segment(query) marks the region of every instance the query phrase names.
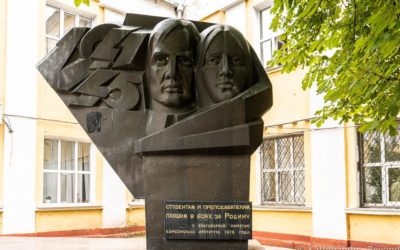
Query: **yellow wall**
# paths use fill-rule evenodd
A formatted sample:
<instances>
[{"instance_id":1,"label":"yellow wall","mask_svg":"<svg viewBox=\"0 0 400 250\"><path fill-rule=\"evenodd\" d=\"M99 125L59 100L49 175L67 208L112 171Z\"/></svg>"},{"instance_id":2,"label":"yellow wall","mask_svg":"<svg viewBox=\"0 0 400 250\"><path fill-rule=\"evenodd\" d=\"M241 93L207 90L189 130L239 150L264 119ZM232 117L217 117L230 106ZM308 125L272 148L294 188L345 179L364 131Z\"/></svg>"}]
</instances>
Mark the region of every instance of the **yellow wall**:
<instances>
[{"instance_id":1,"label":"yellow wall","mask_svg":"<svg viewBox=\"0 0 400 250\"><path fill-rule=\"evenodd\" d=\"M358 155L357 148L358 150L357 139L357 129L351 126L354 124L345 124L349 127L345 129L345 136L346 144L345 142L346 164L346 173L347 179L346 177L347 187L347 208L355 208L359 207L360 203L359 194L359 175L357 161L358 163Z\"/></svg>"},{"instance_id":2,"label":"yellow wall","mask_svg":"<svg viewBox=\"0 0 400 250\"><path fill-rule=\"evenodd\" d=\"M43 119L60 121L38 121L37 126L37 144L36 195L36 204L42 204L43 166L43 162L44 138L51 138L91 142L89 138L82 129L66 106L43 78L38 74L38 87L37 110L37 116ZM46 0L40 0L42 8L39 22L39 33L38 37L39 41L38 56L38 60L44 57L46 53L45 32L45 12ZM101 154L96 149L96 168L95 172L96 176L96 196L93 203L100 204L102 200L102 169L103 159ZM104 19L104 10L99 5L99 1L91 1L89 6L82 4L77 10L96 15L94 24L102 23ZM59 2L65 6L74 7L73 1L67 0L60 0Z\"/></svg>"},{"instance_id":3,"label":"yellow wall","mask_svg":"<svg viewBox=\"0 0 400 250\"><path fill-rule=\"evenodd\" d=\"M0 213L0 235L2 232L2 227L3 229L2 224L2 210Z\"/></svg>"},{"instance_id":4,"label":"yellow wall","mask_svg":"<svg viewBox=\"0 0 400 250\"><path fill-rule=\"evenodd\" d=\"M2 207L3 203L3 175L4 153L4 125L0 125L0 208ZM1 231L1 226L0 229Z\"/></svg>"},{"instance_id":5,"label":"yellow wall","mask_svg":"<svg viewBox=\"0 0 400 250\"><path fill-rule=\"evenodd\" d=\"M137 207L131 207L126 209L126 218L127 226L144 226L145 224L145 211L144 206L139 206Z\"/></svg>"},{"instance_id":6,"label":"yellow wall","mask_svg":"<svg viewBox=\"0 0 400 250\"><path fill-rule=\"evenodd\" d=\"M310 117L309 106L309 91L304 91L301 86L301 82L304 77L306 72L303 70L299 69L289 74L281 74L280 71L268 72L268 75L272 83L273 89L273 106L263 117L265 124L268 125L276 124L298 120Z\"/></svg>"},{"instance_id":7,"label":"yellow wall","mask_svg":"<svg viewBox=\"0 0 400 250\"><path fill-rule=\"evenodd\" d=\"M36 211L36 232L59 231L66 230L87 229L102 228L102 209L92 209L90 210L79 210L57 211Z\"/></svg>"},{"instance_id":8,"label":"yellow wall","mask_svg":"<svg viewBox=\"0 0 400 250\"><path fill-rule=\"evenodd\" d=\"M352 214L348 216L349 222L349 227L350 239L356 241L361 241L382 243L393 244L400 244L400 216L376 215L370 215Z\"/></svg>"},{"instance_id":9,"label":"yellow wall","mask_svg":"<svg viewBox=\"0 0 400 250\"><path fill-rule=\"evenodd\" d=\"M216 23L224 23L225 17L225 13L221 11L218 11L202 19L201 21L205 22Z\"/></svg>"},{"instance_id":10,"label":"yellow wall","mask_svg":"<svg viewBox=\"0 0 400 250\"><path fill-rule=\"evenodd\" d=\"M312 235L312 216L311 212L285 211L273 211L253 210L253 231L260 231L280 233L288 234L307 235Z\"/></svg>"}]
</instances>

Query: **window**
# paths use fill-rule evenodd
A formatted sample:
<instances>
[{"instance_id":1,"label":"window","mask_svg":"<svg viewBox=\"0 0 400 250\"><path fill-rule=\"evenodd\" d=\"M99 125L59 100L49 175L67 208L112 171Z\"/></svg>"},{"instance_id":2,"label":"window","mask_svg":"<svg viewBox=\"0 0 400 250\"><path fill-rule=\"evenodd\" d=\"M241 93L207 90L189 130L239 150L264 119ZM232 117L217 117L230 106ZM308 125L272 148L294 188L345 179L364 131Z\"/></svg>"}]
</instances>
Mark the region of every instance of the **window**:
<instances>
[{"instance_id":1,"label":"window","mask_svg":"<svg viewBox=\"0 0 400 250\"><path fill-rule=\"evenodd\" d=\"M373 133L368 133L359 136L360 141L361 185L362 193L361 202L363 206L383 206L400 207L400 136L398 135L394 137L375 132Z\"/></svg>"},{"instance_id":2,"label":"window","mask_svg":"<svg viewBox=\"0 0 400 250\"><path fill-rule=\"evenodd\" d=\"M44 146L44 158L43 181L43 203L89 203L91 199L92 168L91 159L91 145L88 143L49 139L45 139Z\"/></svg>"},{"instance_id":3,"label":"window","mask_svg":"<svg viewBox=\"0 0 400 250\"><path fill-rule=\"evenodd\" d=\"M262 204L271 205L305 205L305 200L304 195L305 191L304 154L304 142L303 135L296 135L296 136L268 139L264 140L260 148L261 170L261 191L262 195L261 200Z\"/></svg>"},{"instance_id":4,"label":"window","mask_svg":"<svg viewBox=\"0 0 400 250\"><path fill-rule=\"evenodd\" d=\"M267 64L267 62L271 60L274 52L282 47L284 43L280 38L281 32L273 32L270 28L272 21L273 17L271 13L271 7L266 8L260 11L260 53L261 61L265 67Z\"/></svg>"},{"instance_id":5,"label":"window","mask_svg":"<svg viewBox=\"0 0 400 250\"><path fill-rule=\"evenodd\" d=\"M56 46L57 41L73 28L78 26L83 27L92 27L92 19L83 16L70 13L63 10L62 9L47 5L46 8L46 42L47 54Z\"/></svg>"}]
</instances>

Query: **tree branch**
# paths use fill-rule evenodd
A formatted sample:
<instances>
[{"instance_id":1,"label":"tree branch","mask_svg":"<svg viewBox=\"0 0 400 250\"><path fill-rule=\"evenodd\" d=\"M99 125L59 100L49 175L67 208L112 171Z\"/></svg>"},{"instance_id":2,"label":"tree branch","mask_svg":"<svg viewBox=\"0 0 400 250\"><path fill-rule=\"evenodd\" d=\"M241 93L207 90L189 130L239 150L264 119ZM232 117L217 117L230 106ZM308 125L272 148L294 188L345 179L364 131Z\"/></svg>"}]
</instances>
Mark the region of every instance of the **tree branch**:
<instances>
[{"instance_id":1,"label":"tree branch","mask_svg":"<svg viewBox=\"0 0 400 250\"><path fill-rule=\"evenodd\" d=\"M388 81L398 81L398 79L394 77L386 77L376 73L372 71L370 72L369 73L371 73L376 76L378 76L378 77ZM368 73L368 72L369 71L364 70L364 71Z\"/></svg>"}]
</instances>

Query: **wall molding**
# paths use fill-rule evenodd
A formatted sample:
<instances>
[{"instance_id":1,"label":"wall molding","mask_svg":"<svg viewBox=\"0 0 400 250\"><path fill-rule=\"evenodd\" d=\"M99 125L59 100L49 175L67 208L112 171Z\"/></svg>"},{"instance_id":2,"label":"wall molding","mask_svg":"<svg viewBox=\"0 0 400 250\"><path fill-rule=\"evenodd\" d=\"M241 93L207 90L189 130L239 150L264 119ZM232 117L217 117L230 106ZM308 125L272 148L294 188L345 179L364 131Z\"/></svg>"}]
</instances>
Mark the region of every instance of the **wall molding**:
<instances>
[{"instance_id":1,"label":"wall molding","mask_svg":"<svg viewBox=\"0 0 400 250\"><path fill-rule=\"evenodd\" d=\"M303 235L258 231L253 231L253 239L257 240L264 245L297 249L310 249L310 247L348 248L362 248L366 249L383 248L400 249L400 244L394 244L348 240L344 240L321 238ZM19 234L0 234L0 236L40 237L70 237L74 236L83 237L95 237L104 238L108 237L119 238L124 238L133 235L145 235L145 226L127 226L129 227L111 228L102 228L88 229L74 230L54 231Z\"/></svg>"},{"instance_id":2,"label":"wall molding","mask_svg":"<svg viewBox=\"0 0 400 250\"><path fill-rule=\"evenodd\" d=\"M112 228L99 228L91 229L69 230L57 231L37 232L33 233L13 234L0 234L0 236L10 236L31 237L70 237L74 236L97 237L106 237L112 235L113 237L117 237L122 238L127 237L132 234L143 234L145 231L145 226L126 226L128 227Z\"/></svg>"},{"instance_id":3,"label":"wall molding","mask_svg":"<svg viewBox=\"0 0 400 250\"><path fill-rule=\"evenodd\" d=\"M289 234L271 232L257 231L253 231L253 239L258 240L261 244L266 245L279 247L283 247L297 249L310 249L310 247L316 247L343 248L357 248L374 249L372 248L400 249L400 244L393 244L373 242L358 241L352 240L341 240L337 239L321 238L303 235Z\"/></svg>"}]
</instances>

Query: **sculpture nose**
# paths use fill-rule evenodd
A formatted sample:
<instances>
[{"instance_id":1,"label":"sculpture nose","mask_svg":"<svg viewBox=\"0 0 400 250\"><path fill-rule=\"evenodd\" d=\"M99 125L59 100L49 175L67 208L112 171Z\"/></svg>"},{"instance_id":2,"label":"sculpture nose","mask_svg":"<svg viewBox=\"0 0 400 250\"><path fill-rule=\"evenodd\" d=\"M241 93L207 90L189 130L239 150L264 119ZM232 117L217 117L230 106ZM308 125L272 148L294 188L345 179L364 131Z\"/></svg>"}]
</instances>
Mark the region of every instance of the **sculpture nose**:
<instances>
[{"instance_id":1,"label":"sculpture nose","mask_svg":"<svg viewBox=\"0 0 400 250\"><path fill-rule=\"evenodd\" d=\"M229 67L228 57L227 55L223 55L221 61L221 67L218 73L218 76L221 77L231 77L232 75L232 73Z\"/></svg>"},{"instance_id":2,"label":"sculpture nose","mask_svg":"<svg viewBox=\"0 0 400 250\"><path fill-rule=\"evenodd\" d=\"M176 77L176 59L173 57L171 57L168 68L166 74L166 78L169 79L175 79Z\"/></svg>"}]
</instances>

